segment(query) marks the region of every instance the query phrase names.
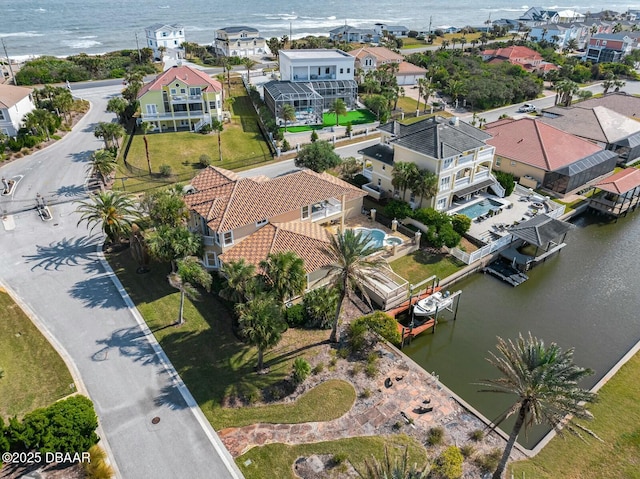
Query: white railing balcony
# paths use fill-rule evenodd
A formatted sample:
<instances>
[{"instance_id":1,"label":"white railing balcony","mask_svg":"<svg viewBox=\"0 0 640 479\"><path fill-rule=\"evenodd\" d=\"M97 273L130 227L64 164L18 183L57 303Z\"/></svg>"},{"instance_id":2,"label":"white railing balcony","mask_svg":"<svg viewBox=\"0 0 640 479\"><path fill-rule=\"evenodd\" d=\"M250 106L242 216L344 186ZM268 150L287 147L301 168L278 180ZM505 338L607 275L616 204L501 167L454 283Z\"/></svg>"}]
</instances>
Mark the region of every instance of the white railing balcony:
<instances>
[{"instance_id":1,"label":"white railing balcony","mask_svg":"<svg viewBox=\"0 0 640 479\"><path fill-rule=\"evenodd\" d=\"M490 173L488 169L483 169L485 170L481 170L475 173L474 178L475 181L482 179L488 178L490 177Z\"/></svg>"},{"instance_id":2,"label":"white railing balcony","mask_svg":"<svg viewBox=\"0 0 640 479\"><path fill-rule=\"evenodd\" d=\"M329 217L339 213L342 211L341 205L333 205L327 204L312 212L312 221L318 221Z\"/></svg>"},{"instance_id":3,"label":"white railing balcony","mask_svg":"<svg viewBox=\"0 0 640 479\"><path fill-rule=\"evenodd\" d=\"M373 168L368 168L364 167L362 171L362 175L366 177L368 180L372 180L372 178Z\"/></svg>"},{"instance_id":4,"label":"white railing balcony","mask_svg":"<svg viewBox=\"0 0 640 479\"><path fill-rule=\"evenodd\" d=\"M472 163L474 159L473 155L467 155L458 159L457 164L458 166L466 164Z\"/></svg>"},{"instance_id":5,"label":"white railing balcony","mask_svg":"<svg viewBox=\"0 0 640 479\"><path fill-rule=\"evenodd\" d=\"M494 149L489 149L478 153L477 157L477 161L481 162L486 161L493 161L494 153Z\"/></svg>"},{"instance_id":6,"label":"white railing balcony","mask_svg":"<svg viewBox=\"0 0 640 479\"><path fill-rule=\"evenodd\" d=\"M465 177L455 180L454 185L454 189L459 187L469 185L470 183L470 177Z\"/></svg>"},{"instance_id":7,"label":"white railing balcony","mask_svg":"<svg viewBox=\"0 0 640 479\"><path fill-rule=\"evenodd\" d=\"M181 103L183 103L191 101L198 101L198 102L202 100L202 96L200 95L173 95L171 96L172 102Z\"/></svg>"},{"instance_id":8,"label":"white railing balcony","mask_svg":"<svg viewBox=\"0 0 640 479\"><path fill-rule=\"evenodd\" d=\"M362 186L361 188L368 193L368 195L376 199L376 200L380 200L382 196L382 192L378 186L371 183Z\"/></svg>"}]
</instances>

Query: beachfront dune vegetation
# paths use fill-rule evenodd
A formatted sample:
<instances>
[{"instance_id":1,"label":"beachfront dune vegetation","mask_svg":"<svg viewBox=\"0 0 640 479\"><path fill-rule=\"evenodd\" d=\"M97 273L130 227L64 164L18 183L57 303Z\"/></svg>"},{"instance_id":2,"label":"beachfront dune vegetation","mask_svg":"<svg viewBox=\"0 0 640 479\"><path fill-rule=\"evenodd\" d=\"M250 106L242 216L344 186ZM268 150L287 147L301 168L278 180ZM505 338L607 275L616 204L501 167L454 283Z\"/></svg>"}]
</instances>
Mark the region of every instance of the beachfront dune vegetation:
<instances>
[{"instance_id":1,"label":"beachfront dune vegetation","mask_svg":"<svg viewBox=\"0 0 640 479\"><path fill-rule=\"evenodd\" d=\"M27 85L84 81L123 77L128 73L135 71L140 71L145 74L152 74L158 72L153 63L153 51L148 48L142 48L139 55L137 50L123 50L112 52L102 55L88 55L83 53L63 58L44 56L27 61L16 75L16 79L19 85Z\"/></svg>"}]
</instances>

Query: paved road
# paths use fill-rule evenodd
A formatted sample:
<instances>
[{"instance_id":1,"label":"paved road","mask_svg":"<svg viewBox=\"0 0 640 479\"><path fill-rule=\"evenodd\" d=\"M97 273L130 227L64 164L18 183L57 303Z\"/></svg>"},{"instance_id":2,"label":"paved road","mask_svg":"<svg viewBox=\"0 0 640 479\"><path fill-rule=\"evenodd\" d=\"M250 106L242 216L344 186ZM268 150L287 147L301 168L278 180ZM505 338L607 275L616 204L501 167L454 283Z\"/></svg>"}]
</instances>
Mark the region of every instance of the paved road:
<instances>
[{"instance_id":1,"label":"paved road","mask_svg":"<svg viewBox=\"0 0 640 479\"><path fill-rule=\"evenodd\" d=\"M6 217L0 228L0 280L18 296L57 341L75 364L93 401L122 478L241 478L241 474L198 408L188 408L191 397L154 348L153 335L139 325L140 318L127 306L96 252L102 236L88 232L84 224L79 226L74 202L85 197L84 184L86 164L91 152L100 147L102 143L93 136L94 124L113 117L104 113L107 97L121 90L121 85L84 89L82 95L93 103L93 108L67 137L48 148L0 168L0 176L20 179L12 198L0 197L0 210ZM53 220L42 222L33 209L37 192L52 204ZM154 417L160 418L160 423L151 424Z\"/></svg>"}]
</instances>

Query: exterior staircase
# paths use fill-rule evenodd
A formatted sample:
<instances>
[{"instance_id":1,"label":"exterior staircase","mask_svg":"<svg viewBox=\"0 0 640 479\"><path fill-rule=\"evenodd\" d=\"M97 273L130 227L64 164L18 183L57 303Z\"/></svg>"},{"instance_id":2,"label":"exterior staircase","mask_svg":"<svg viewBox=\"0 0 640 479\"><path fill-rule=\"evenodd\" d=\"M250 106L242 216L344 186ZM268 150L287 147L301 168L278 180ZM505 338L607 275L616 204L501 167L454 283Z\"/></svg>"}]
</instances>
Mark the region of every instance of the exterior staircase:
<instances>
[{"instance_id":1,"label":"exterior staircase","mask_svg":"<svg viewBox=\"0 0 640 479\"><path fill-rule=\"evenodd\" d=\"M194 126L194 131L197 132L199 132L205 125L209 125L211 124L211 120L209 118L205 118L201 120Z\"/></svg>"},{"instance_id":2,"label":"exterior staircase","mask_svg":"<svg viewBox=\"0 0 640 479\"><path fill-rule=\"evenodd\" d=\"M490 187L498 197L503 198L504 198L505 194L505 190L502 186L493 175L490 175L491 179L495 182Z\"/></svg>"}]
</instances>

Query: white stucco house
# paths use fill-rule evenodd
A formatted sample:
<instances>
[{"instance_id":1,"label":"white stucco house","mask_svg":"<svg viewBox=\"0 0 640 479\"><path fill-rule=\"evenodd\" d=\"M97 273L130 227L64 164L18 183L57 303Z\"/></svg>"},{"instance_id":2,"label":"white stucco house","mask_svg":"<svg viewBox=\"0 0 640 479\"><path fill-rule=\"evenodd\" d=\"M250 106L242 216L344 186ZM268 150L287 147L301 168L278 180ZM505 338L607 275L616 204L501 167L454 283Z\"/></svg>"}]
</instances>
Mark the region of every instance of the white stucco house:
<instances>
[{"instance_id":1,"label":"white stucco house","mask_svg":"<svg viewBox=\"0 0 640 479\"><path fill-rule=\"evenodd\" d=\"M184 26L180 24L155 24L145 28L146 46L153 50L155 59L161 59L162 55L159 49L163 46L168 52L169 50L178 52L185 40L185 35ZM182 54L177 56L181 58Z\"/></svg>"},{"instance_id":2,"label":"white stucco house","mask_svg":"<svg viewBox=\"0 0 640 479\"><path fill-rule=\"evenodd\" d=\"M32 89L28 88L4 84L0 84L0 132L9 136L16 136L18 131L21 127L25 115L37 108L32 99Z\"/></svg>"},{"instance_id":3,"label":"white stucco house","mask_svg":"<svg viewBox=\"0 0 640 479\"><path fill-rule=\"evenodd\" d=\"M260 36L259 32L256 28L245 26L232 26L216 30L213 46L220 55L227 56L247 57L262 56L270 53L267 44L267 40Z\"/></svg>"}]
</instances>

